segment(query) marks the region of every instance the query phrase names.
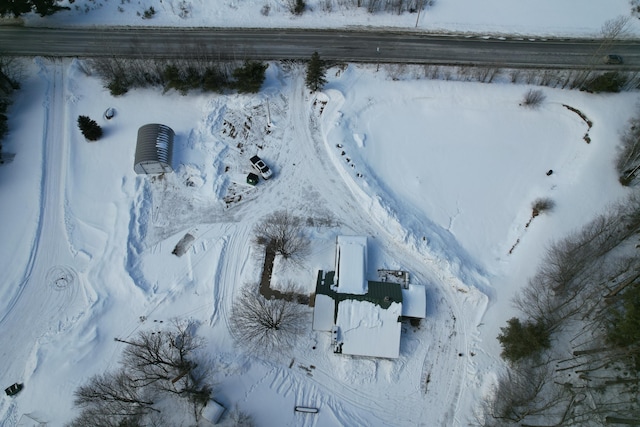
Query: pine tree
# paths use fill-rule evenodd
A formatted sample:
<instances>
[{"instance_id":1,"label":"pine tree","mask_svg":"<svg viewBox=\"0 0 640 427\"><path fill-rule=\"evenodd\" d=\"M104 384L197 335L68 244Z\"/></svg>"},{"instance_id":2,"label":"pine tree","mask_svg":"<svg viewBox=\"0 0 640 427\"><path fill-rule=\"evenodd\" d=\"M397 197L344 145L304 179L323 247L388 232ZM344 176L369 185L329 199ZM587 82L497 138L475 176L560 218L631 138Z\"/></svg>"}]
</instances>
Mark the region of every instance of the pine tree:
<instances>
[{"instance_id":1,"label":"pine tree","mask_svg":"<svg viewBox=\"0 0 640 427\"><path fill-rule=\"evenodd\" d=\"M33 10L42 17L54 14L56 12L62 10L70 10L70 8L56 4L56 0L0 0L0 16L14 15L12 16L17 17L30 12Z\"/></svg>"},{"instance_id":2,"label":"pine tree","mask_svg":"<svg viewBox=\"0 0 640 427\"><path fill-rule=\"evenodd\" d=\"M102 136L103 132L102 128L93 120L86 116L80 116L78 118L77 123L83 135L86 139L90 141L94 141L98 140Z\"/></svg>"},{"instance_id":3,"label":"pine tree","mask_svg":"<svg viewBox=\"0 0 640 427\"><path fill-rule=\"evenodd\" d=\"M265 79L265 73L268 65L255 61L246 61L243 66L238 68L233 71L233 76L236 80L235 85L236 89L240 92L249 93L257 93L260 89Z\"/></svg>"},{"instance_id":4,"label":"pine tree","mask_svg":"<svg viewBox=\"0 0 640 427\"><path fill-rule=\"evenodd\" d=\"M318 52L314 52L312 55L307 67L306 82L307 87L314 92L320 90L327 82L325 76L326 72L324 62L320 58Z\"/></svg>"}]
</instances>

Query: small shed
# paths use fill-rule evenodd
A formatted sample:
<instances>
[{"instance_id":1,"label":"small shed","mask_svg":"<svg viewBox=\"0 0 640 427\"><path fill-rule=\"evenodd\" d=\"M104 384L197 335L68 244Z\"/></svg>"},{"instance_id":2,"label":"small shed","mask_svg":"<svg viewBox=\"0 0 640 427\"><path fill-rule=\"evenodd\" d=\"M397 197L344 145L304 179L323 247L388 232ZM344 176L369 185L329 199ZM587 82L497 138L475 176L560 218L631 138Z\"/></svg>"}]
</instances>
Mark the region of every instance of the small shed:
<instances>
[{"instance_id":1,"label":"small shed","mask_svg":"<svg viewBox=\"0 0 640 427\"><path fill-rule=\"evenodd\" d=\"M134 171L138 174L156 174L172 172L172 157L173 145L175 134L171 128L162 124L149 124L139 127L135 155Z\"/></svg>"},{"instance_id":2,"label":"small shed","mask_svg":"<svg viewBox=\"0 0 640 427\"><path fill-rule=\"evenodd\" d=\"M249 173L246 180L247 182L247 184L254 186L258 184L259 180L259 176L253 173Z\"/></svg>"},{"instance_id":3,"label":"small shed","mask_svg":"<svg viewBox=\"0 0 640 427\"><path fill-rule=\"evenodd\" d=\"M214 425L218 423L226 410L224 406L215 400L211 399L203 409L201 415L203 419L209 423Z\"/></svg>"}]
</instances>

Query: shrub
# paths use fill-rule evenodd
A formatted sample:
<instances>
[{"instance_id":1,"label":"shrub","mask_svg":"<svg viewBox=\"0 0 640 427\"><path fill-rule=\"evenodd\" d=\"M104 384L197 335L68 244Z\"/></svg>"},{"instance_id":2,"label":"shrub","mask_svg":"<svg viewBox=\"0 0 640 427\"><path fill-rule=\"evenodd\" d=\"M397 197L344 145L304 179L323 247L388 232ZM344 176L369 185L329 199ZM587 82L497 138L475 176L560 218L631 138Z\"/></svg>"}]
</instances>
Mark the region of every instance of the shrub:
<instances>
[{"instance_id":1,"label":"shrub","mask_svg":"<svg viewBox=\"0 0 640 427\"><path fill-rule=\"evenodd\" d=\"M512 363L535 354L542 350L550 347L549 333L543 324L528 322L522 325L519 319L514 317L507 321L507 326L500 329L502 332L497 338L503 349L501 356Z\"/></svg>"},{"instance_id":2,"label":"shrub","mask_svg":"<svg viewBox=\"0 0 640 427\"><path fill-rule=\"evenodd\" d=\"M546 97L542 91L538 89L530 89L525 95L522 104L523 106L531 108L536 108L544 101Z\"/></svg>"},{"instance_id":3,"label":"shrub","mask_svg":"<svg viewBox=\"0 0 640 427\"><path fill-rule=\"evenodd\" d=\"M107 84L106 88L109 89L111 96L118 96L123 95L127 93L130 87L129 83L128 83L124 77L117 75Z\"/></svg>"},{"instance_id":4,"label":"shrub","mask_svg":"<svg viewBox=\"0 0 640 427\"><path fill-rule=\"evenodd\" d=\"M606 92L616 93L620 91L627 81L626 77L616 72L608 72L595 77L587 82L583 89L589 92L597 93Z\"/></svg>"},{"instance_id":5,"label":"shrub","mask_svg":"<svg viewBox=\"0 0 640 427\"><path fill-rule=\"evenodd\" d=\"M539 198L534 201L532 205L532 217L536 217L542 213L553 209L555 205L554 201L548 198Z\"/></svg>"},{"instance_id":6,"label":"shrub","mask_svg":"<svg viewBox=\"0 0 640 427\"><path fill-rule=\"evenodd\" d=\"M257 93L260 89L265 79L265 73L268 65L257 61L246 61L243 66L238 68L233 71L233 76L236 80L235 85L236 89L240 92L249 93Z\"/></svg>"},{"instance_id":7,"label":"shrub","mask_svg":"<svg viewBox=\"0 0 640 427\"><path fill-rule=\"evenodd\" d=\"M143 15L143 19L151 19L155 14L156 13L154 8L152 6L150 7L144 11Z\"/></svg>"}]
</instances>

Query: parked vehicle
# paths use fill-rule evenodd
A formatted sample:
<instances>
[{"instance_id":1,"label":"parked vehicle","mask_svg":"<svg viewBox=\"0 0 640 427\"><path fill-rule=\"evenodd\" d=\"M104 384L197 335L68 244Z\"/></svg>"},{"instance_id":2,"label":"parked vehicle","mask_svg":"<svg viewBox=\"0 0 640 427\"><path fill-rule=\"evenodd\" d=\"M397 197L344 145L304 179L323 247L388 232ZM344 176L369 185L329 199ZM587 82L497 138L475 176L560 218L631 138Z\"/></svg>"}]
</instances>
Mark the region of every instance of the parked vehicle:
<instances>
[{"instance_id":1,"label":"parked vehicle","mask_svg":"<svg viewBox=\"0 0 640 427\"><path fill-rule=\"evenodd\" d=\"M616 65L623 64L623 59L620 55L611 54L607 55L606 55L604 59L604 63L610 65Z\"/></svg>"},{"instance_id":2,"label":"parked vehicle","mask_svg":"<svg viewBox=\"0 0 640 427\"><path fill-rule=\"evenodd\" d=\"M256 155L252 157L251 156L250 160L253 167L264 179L268 179L272 176L272 172L266 164L259 156Z\"/></svg>"}]
</instances>

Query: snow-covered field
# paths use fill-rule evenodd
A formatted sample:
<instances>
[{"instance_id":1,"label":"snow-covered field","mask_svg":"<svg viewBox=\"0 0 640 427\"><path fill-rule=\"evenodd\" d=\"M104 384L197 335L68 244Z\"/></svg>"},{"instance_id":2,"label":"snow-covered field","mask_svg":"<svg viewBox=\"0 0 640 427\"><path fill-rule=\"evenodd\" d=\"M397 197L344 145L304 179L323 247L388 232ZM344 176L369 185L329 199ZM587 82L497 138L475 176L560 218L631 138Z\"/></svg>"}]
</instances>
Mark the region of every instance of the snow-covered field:
<instances>
[{"instance_id":1,"label":"snow-covered field","mask_svg":"<svg viewBox=\"0 0 640 427\"><path fill-rule=\"evenodd\" d=\"M629 0L524 0L520 1L498 0L435 0L421 14L409 13L377 12L373 14L367 12L368 0L360 1L363 7L353 7L357 0L306 0L304 14L297 16L292 15L289 6L295 0L62 0L59 4L71 7L71 11L63 11L44 19L31 15L25 20L31 25L108 25L218 27L339 28L378 27L433 32L451 32L496 34L597 37L601 27L606 21L630 14L631 6ZM640 24L636 18L631 28L636 35L639 31ZM144 20L144 14L152 6L155 12L151 17Z\"/></svg>"},{"instance_id":2,"label":"snow-covered field","mask_svg":"<svg viewBox=\"0 0 640 427\"><path fill-rule=\"evenodd\" d=\"M400 78L386 67L351 66L330 69L324 91L312 95L304 88L304 67L271 63L262 90L258 95L162 94L161 89L137 90L113 99L96 78L82 73L78 60L27 60L25 79L10 112L10 132L3 149L17 154L14 162L0 169L1 234L0 265L5 276L0 290L0 384L25 383L25 388L17 397L0 399L0 426L35 425L36 420L58 427L74 418L73 391L92 375L116 368L123 346L113 338L125 339L176 317L198 321L200 335L206 339L216 400L252 415L258 426L435 426L468 425L503 365L495 338L504 322L515 314L508 301L534 272L548 244L585 223L627 193L618 183L613 165L619 134L637 106L638 94L591 95L575 91L541 88L547 98L537 110L519 106L529 86L501 82L488 84L420 79L409 67ZM332 269L335 237L340 234L369 235L369 277L381 267L411 271L412 282L426 287L427 317L418 329L404 324L399 360L381 360L334 355L328 334L311 331L289 352L267 361L245 353L234 344L228 326L233 296L244 283L258 283L262 262L252 241L254 224L280 208L309 219L313 250L296 269L276 272L276 279L294 278L312 293L317 269ZM524 2L544 19L522 8L510 11L507 1L486 2L482 13L470 13L476 2L440 0L419 21L420 29L586 35L596 33L605 20L627 12L627 1L595 2L587 9L576 2ZM191 1L192 12L184 21L168 12L180 2L76 1L72 7L90 7L89 13L63 12L50 18L51 22L71 24L312 26L321 20L319 10L293 19L274 1L270 17L259 15L263 1ZM133 165L137 128L148 123L164 123L175 130L174 173L159 180L134 174ZM332 16L336 25L414 26L416 15L381 17L345 10ZM274 168L275 176L253 188L235 185L250 169L248 158L256 152ZM95 118L106 132L100 142L86 143L75 125L80 114ZM531 221L531 203L540 197L554 200L555 208ZM170 253L186 232L197 238L188 253L179 258ZM230 187L244 191L242 200L227 207L223 200ZM156 4L157 15L147 22L131 13ZM319 407L318 415L294 413L294 405ZM110 121L102 117L109 106L117 113ZM592 128L567 105L583 113L593 124ZM231 138L230 126L242 131Z\"/></svg>"}]
</instances>

